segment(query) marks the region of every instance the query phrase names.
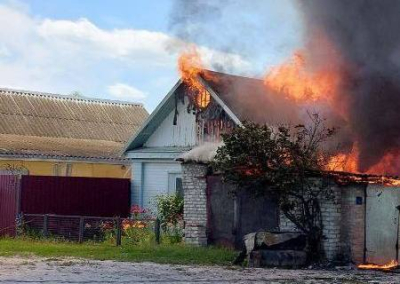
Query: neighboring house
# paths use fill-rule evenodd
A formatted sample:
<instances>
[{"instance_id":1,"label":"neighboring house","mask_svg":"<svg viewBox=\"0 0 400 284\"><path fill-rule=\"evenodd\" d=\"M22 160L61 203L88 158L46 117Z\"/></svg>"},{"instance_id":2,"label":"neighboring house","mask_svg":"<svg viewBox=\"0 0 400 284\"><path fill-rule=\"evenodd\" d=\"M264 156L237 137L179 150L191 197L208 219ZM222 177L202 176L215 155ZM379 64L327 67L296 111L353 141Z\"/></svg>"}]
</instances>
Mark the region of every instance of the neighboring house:
<instances>
[{"instance_id":1,"label":"neighboring house","mask_svg":"<svg viewBox=\"0 0 400 284\"><path fill-rule=\"evenodd\" d=\"M148 116L147 112L141 104L95 99L73 96L61 96L52 94L6 89L0 89L0 174L17 173L47 176L111 177L116 178L130 178L130 165L126 159L120 157L121 150L126 142L137 130Z\"/></svg>"},{"instance_id":2,"label":"neighboring house","mask_svg":"<svg viewBox=\"0 0 400 284\"><path fill-rule=\"evenodd\" d=\"M154 111L140 129L126 145L125 154L127 158L132 159L134 180L132 182L132 201L146 208L156 195L175 193L181 191L182 181L182 170L180 162L176 161L176 158L195 147L208 142L220 142L222 133L228 132L235 126L240 125L246 120L261 123L269 123L295 120L296 110L295 106L288 105L288 100L280 96L268 92L262 80L226 74L205 70L205 74L197 76L197 80L205 89L201 92L195 91L180 79Z\"/></svg>"}]
</instances>

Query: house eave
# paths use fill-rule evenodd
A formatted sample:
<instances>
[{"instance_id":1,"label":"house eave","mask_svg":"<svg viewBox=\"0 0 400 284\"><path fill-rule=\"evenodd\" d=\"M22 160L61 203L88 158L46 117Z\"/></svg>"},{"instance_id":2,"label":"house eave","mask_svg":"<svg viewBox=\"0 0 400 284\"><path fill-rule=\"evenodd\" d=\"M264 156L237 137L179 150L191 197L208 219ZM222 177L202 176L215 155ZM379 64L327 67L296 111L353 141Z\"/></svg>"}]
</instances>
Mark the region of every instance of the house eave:
<instances>
[{"instance_id":1,"label":"house eave","mask_svg":"<svg viewBox=\"0 0 400 284\"><path fill-rule=\"evenodd\" d=\"M192 148L180 147L175 147L161 148L156 147L154 148L142 148L134 150L127 151L125 155L126 159L163 159L174 160L176 159L185 152L189 151Z\"/></svg>"},{"instance_id":2,"label":"house eave","mask_svg":"<svg viewBox=\"0 0 400 284\"><path fill-rule=\"evenodd\" d=\"M30 154L21 154L16 153L12 154L0 154L0 161L13 160L22 160L36 162L81 162L88 163L105 164L124 165L128 165L130 164L128 159L124 158L91 157L75 156L70 156L50 155L40 154L36 155Z\"/></svg>"}]
</instances>

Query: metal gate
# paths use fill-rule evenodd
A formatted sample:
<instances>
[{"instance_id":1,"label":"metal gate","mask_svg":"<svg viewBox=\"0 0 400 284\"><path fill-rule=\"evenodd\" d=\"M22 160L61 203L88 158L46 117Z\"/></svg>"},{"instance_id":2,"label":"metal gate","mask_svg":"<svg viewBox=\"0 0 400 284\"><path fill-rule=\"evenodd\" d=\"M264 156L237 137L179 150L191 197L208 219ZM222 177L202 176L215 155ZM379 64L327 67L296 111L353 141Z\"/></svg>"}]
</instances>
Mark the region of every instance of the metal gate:
<instances>
[{"instance_id":1,"label":"metal gate","mask_svg":"<svg viewBox=\"0 0 400 284\"><path fill-rule=\"evenodd\" d=\"M17 176L0 175L0 236L4 236L6 235L11 236L15 236L15 223L16 215L19 210L18 206L19 202L19 192L20 194L19 185L19 180Z\"/></svg>"},{"instance_id":2,"label":"metal gate","mask_svg":"<svg viewBox=\"0 0 400 284\"><path fill-rule=\"evenodd\" d=\"M399 223L399 211L396 207L400 205L400 188L388 187L384 187L380 185L369 185L367 188L366 213L366 261L369 263L380 264L384 264L396 259L397 257L397 247Z\"/></svg>"},{"instance_id":3,"label":"metal gate","mask_svg":"<svg viewBox=\"0 0 400 284\"><path fill-rule=\"evenodd\" d=\"M232 194L232 186L221 181L221 176L215 175L209 175L207 178L208 217L209 243L229 246L233 246L240 248L243 244L243 236L249 233L256 232L262 230L277 230L279 223L279 215L277 203L273 198L265 196L256 197L245 191L239 191L234 198Z\"/></svg>"}]
</instances>

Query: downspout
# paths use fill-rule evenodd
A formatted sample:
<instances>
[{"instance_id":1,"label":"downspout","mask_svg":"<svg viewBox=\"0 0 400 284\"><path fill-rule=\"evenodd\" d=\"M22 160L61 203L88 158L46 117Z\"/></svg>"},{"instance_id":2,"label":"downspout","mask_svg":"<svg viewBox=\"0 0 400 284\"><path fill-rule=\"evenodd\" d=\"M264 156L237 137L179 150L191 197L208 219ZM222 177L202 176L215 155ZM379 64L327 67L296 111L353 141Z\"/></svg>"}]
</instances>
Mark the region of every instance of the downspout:
<instances>
[{"instance_id":1,"label":"downspout","mask_svg":"<svg viewBox=\"0 0 400 284\"><path fill-rule=\"evenodd\" d=\"M367 189L368 185L367 184L364 188L364 246L363 257L363 261L364 265L366 263L367 255Z\"/></svg>"},{"instance_id":2,"label":"downspout","mask_svg":"<svg viewBox=\"0 0 400 284\"><path fill-rule=\"evenodd\" d=\"M140 176L141 174L140 185L140 207L142 207L143 209L144 203L144 162L141 162L140 165L141 169Z\"/></svg>"},{"instance_id":3,"label":"downspout","mask_svg":"<svg viewBox=\"0 0 400 284\"><path fill-rule=\"evenodd\" d=\"M396 240L396 262L398 262L399 258L399 235L400 231L399 233L400 219L400 205L396 206L396 208L398 211L397 229Z\"/></svg>"}]
</instances>

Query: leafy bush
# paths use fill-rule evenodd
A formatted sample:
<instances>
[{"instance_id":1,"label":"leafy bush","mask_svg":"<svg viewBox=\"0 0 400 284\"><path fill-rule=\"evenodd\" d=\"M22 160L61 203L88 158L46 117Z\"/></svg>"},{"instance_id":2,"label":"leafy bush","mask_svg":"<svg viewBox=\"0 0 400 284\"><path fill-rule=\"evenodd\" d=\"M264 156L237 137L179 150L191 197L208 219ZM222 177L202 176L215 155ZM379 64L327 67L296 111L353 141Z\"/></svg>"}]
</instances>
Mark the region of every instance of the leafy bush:
<instances>
[{"instance_id":1,"label":"leafy bush","mask_svg":"<svg viewBox=\"0 0 400 284\"><path fill-rule=\"evenodd\" d=\"M163 232L168 239L172 243L177 243L181 241L183 234L183 227L182 225L183 221L183 217L184 201L182 197L177 195L164 195L156 197L156 206L157 204L158 217L160 221Z\"/></svg>"},{"instance_id":2,"label":"leafy bush","mask_svg":"<svg viewBox=\"0 0 400 284\"><path fill-rule=\"evenodd\" d=\"M156 197L157 204L158 216L162 225L164 231L168 225L168 224L177 225L179 221L183 219L183 212L184 202L183 198L177 195L162 195Z\"/></svg>"}]
</instances>

